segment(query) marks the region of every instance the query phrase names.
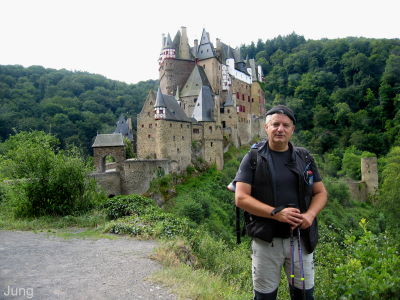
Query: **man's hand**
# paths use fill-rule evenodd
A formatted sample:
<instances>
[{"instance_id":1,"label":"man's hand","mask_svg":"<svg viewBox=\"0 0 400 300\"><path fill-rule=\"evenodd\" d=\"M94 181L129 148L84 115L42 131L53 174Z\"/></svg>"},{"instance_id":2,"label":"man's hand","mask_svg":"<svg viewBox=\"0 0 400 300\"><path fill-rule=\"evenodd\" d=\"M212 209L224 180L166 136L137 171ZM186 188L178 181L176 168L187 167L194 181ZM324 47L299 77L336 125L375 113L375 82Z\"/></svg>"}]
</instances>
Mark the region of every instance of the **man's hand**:
<instances>
[{"instance_id":1,"label":"man's hand","mask_svg":"<svg viewBox=\"0 0 400 300\"><path fill-rule=\"evenodd\" d=\"M301 214L299 209L290 207L284 209L277 213L274 217L275 220L286 223L290 224L292 229L294 229L302 224L304 215Z\"/></svg>"},{"instance_id":2,"label":"man's hand","mask_svg":"<svg viewBox=\"0 0 400 300\"><path fill-rule=\"evenodd\" d=\"M301 229L305 229L309 228L312 224L314 220L315 216L310 213L311 212L307 212L303 214L302 215L303 219L300 227Z\"/></svg>"}]
</instances>

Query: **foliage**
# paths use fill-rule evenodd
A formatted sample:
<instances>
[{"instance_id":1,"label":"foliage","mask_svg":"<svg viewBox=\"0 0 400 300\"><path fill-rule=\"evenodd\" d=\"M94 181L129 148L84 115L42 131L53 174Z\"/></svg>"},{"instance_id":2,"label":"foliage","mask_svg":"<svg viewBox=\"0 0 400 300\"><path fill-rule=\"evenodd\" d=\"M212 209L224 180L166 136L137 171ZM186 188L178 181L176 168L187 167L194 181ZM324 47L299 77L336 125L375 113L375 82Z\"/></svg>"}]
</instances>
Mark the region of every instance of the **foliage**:
<instances>
[{"instance_id":1,"label":"foliage","mask_svg":"<svg viewBox=\"0 0 400 300\"><path fill-rule=\"evenodd\" d=\"M300 141L314 153L322 154L338 148L345 149L354 144L359 150L372 152L378 155L386 154L392 145L397 145L400 122L395 117L399 111L399 91L400 58L399 53L400 41L396 39L343 38L339 39L305 40L303 36L293 33L286 36L281 36L265 41L259 40L256 47L253 42L248 46L242 45L241 50L251 58L255 58L262 67L265 75L265 93L268 107L277 104L285 104L290 106L296 114L298 133L307 135L307 138Z\"/></svg>"},{"instance_id":2,"label":"foliage","mask_svg":"<svg viewBox=\"0 0 400 300\"><path fill-rule=\"evenodd\" d=\"M13 211L16 216L68 215L86 211L95 206L103 197L96 189L95 181L87 176L91 170L75 147L67 151L59 151L56 147L58 141L54 137L43 132L22 132L9 138L2 146L4 153L1 160L0 167L4 176L10 180L10 190L7 194L8 199L6 205Z\"/></svg>"},{"instance_id":3,"label":"foliage","mask_svg":"<svg viewBox=\"0 0 400 300\"><path fill-rule=\"evenodd\" d=\"M381 206L390 218L393 224L397 224L400 217L400 204L399 200L400 188L400 147L394 147L389 153L386 158L385 165L382 172L382 184L379 191L379 198Z\"/></svg>"},{"instance_id":4,"label":"foliage","mask_svg":"<svg viewBox=\"0 0 400 300\"><path fill-rule=\"evenodd\" d=\"M140 110L149 90L158 87L158 81L151 80L134 84L127 84L122 82L110 80L100 75L91 74L84 72L74 72L63 70L46 69L39 66L32 66L27 68L17 65L0 66L0 141L8 138L13 131L40 130L50 132L60 140L62 149L68 144L78 146L89 152L93 139L97 132L110 133L115 127L115 123L121 113L134 117Z\"/></svg>"},{"instance_id":5,"label":"foliage","mask_svg":"<svg viewBox=\"0 0 400 300\"><path fill-rule=\"evenodd\" d=\"M107 200L104 205L104 208L108 217L113 220L106 225L105 231L118 234L126 234L148 238L169 238L177 236L184 236L189 234L191 228L189 223L186 219L180 218L170 213L165 212L155 204L153 200L136 194L124 196L118 196Z\"/></svg>"},{"instance_id":6,"label":"foliage","mask_svg":"<svg viewBox=\"0 0 400 300\"><path fill-rule=\"evenodd\" d=\"M383 234L377 235L372 234L367 228L366 220L362 219L359 224L363 231L363 235L358 239L352 235L347 236L345 246L345 259L335 269L334 279L332 289L335 290L337 295L341 295L343 299L395 299L399 292L400 280L398 276L398 272L400 265L399 246L398 242Z\"/></svg>"}]
</instances>

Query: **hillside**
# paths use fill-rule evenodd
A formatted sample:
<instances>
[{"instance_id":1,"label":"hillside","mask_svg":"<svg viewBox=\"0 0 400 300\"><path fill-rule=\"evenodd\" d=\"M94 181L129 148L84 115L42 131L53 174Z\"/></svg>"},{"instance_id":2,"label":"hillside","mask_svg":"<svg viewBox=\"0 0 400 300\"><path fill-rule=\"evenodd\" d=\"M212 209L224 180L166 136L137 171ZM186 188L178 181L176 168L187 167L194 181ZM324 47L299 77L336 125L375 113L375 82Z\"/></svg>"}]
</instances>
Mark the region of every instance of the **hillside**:
<instances>
[{"instance_id":1,"label":"hillside","mask_svg":"<svg viewBox=\"0 0 400 300\"><path fill-rule=\"evenodd\" d=\"M158 81L151 80L134 84L129 84L108 79L103 76L82 72L74 72L63 70L46 69L40 66L33 66L26 68L16 65L1 66L0 67L0 141L5 139L15 131L32 130L42 130L56 135L61 141L63 147L68 144L74 144L89 152L92 140L96 133L109 133L115 129L115 124L121 113L135 121L136 114L140 112L144 100L149 90L158 87Z\"/></svg>"},{"instance_id":2,"label":"hillside","mask_svg":"<svg viewBox=\"0 0 400 300\"><path fill-rule=\"evenodd\" d=\"M293 33L287 36L281 36L264 42L260 40L255 44L241 46L243 57L254 57L258 63L262 65L265 76L266 103L270 106L277 103L287 104L295 110L298 121L297 139L317 153L326 153L336 148L343 149L353 144L360 150L372 152L379 155L387 153L391 146L400 144L399 132L400 128L400 40L355 38L307 40L302 36Z\"/></svg>"}]
</instances>

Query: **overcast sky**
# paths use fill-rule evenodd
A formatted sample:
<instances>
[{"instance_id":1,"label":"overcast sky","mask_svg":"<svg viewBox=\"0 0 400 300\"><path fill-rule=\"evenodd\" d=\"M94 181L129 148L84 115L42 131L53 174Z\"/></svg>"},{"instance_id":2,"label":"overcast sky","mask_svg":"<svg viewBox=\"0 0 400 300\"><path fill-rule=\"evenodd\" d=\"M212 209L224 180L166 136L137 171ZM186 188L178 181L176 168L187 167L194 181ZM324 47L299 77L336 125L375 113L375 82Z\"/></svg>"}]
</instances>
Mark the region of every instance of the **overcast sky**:
<instances>
[{"instance_id":1,"label":"overcast sky","mask_svg":"<svg viewBox=\"0 0 400 300\"><path fill-rule=\"evenodd\" d=\"M176 0L5 0L0 0L0 65L19 64L24 66L39 65L49 68L85 71L103 75L111 79L132 83L150 79L158 79L158 58L161 47L161 34L170 32L172 39L181 26L186 26L191 47L195 38L200 39L203 27L207 30L213 43L217 38L233 47L253 41L269 39L294 32L308 39L333 38L352 36L378 38L400 38L399 0L266 0L245 1L208 0L198 1Z\"/></svg>"}]
</instances>

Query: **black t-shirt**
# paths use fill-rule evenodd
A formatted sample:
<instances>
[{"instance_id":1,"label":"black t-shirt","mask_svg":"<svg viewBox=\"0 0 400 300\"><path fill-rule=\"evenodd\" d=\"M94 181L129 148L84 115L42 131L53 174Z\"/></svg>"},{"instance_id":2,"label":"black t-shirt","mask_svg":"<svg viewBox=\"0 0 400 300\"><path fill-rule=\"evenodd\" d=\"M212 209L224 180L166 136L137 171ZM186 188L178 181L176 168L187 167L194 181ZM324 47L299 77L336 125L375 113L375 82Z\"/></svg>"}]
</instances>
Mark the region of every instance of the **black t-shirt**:
<instances>
[{"instance_id":1,"label":"black t-shirt","mask_svg":"<svg viewBox=\"0 0 400 300\"><path fill-rule=\"evenodd\" d=\"M286 206L290 204L296 207L299 207L298 190L298 178L297 174L290 170L287 165L291 158L291 151L289 150L283 152L279 152L270 150L275 176L276 207L281 206ZM279 223L279 225L276 229L275 236L284 238L290 236L290 228L289 224L285 223Z\"/></svg>"}]
</instances>

